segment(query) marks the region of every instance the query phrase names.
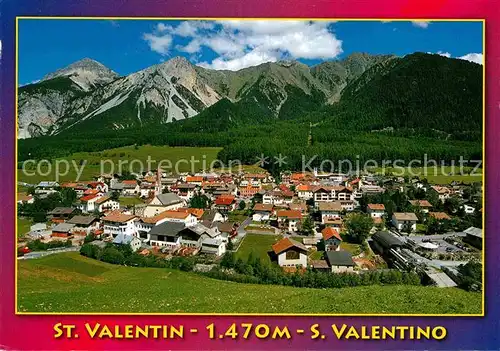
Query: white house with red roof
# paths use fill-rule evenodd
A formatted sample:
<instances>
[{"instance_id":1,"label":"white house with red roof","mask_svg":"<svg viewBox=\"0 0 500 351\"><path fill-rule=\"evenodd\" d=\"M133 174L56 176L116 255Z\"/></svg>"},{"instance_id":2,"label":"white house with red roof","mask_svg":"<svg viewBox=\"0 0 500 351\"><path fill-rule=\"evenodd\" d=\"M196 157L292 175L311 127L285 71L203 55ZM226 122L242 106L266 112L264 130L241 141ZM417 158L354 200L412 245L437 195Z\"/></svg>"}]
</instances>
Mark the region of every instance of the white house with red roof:
<instances>
[{"instance_id":1,"label":"white house with red roof","mask_svg":"<svg viewBox=\"0 0 500 351\"><path fill-rule=\"evenodd\" d=\"M214 208L222 213L226 213L235 210L236 206L236 200L235 196L231 195L222 195L218 197L217 197L215 201L214 202Z\"/></svg>"},{"instance_id":2,"label":"white house with red roof","mask_svg":"<svg viewBox=\"0 0 500 351\"><path fill-rule=\"evenodd\" d=\"M289 238L283 238L272 246L272 251L276 254L279 266L284 267L307 267L307 248L301 243Z\"/></svg>"},{"instance_id":3,"label":"white house with red roof","mask_svg":"<svg viewBox=\"0 0 500 351\"><path fill-rule=\"evenodd\" d=\"M373 218L380 218L384 216L385 212L385 208L384 204L376 204L372 203L367 205L367 213Z\"/></svg>"},{"instance_id":4,"label":"white house with red roof","mask_svg":"<svg viewBox=\"0 0 500 351\"><path fill-rule=\"evenodd\" d=\"M101 221L103 225L104 234L115 238L119 235L129 235L138 236L138 232L135 223L139 219L134 215L130 215L122 213L116 211L111 213L107 216L102 218Z\"/></svg>"},{"instance_id":5,"label":"white house with red roof","mask_svg":"<svg viewBox=\"0 0 500 351\"><path fill-rule=\"evenodd\" d=\"M342 239L338 230L338 229L333 228L331 227L327 227L323 229L321 233L323 238L325 249L325 251L339 251L342 240Z\"/></svg>"},{"instance_id":6,"label":"white house with red roof","mask_svg":"<svg viewBox=\"0 0 500 351\"><path fill-rule=\"evenodd\" d=\"M297 210L280 210L275 214L277 215L278 225L283 228L290 232L298 232L300 224L302 220L302 213Z\"/></svg>"}]
</instances>

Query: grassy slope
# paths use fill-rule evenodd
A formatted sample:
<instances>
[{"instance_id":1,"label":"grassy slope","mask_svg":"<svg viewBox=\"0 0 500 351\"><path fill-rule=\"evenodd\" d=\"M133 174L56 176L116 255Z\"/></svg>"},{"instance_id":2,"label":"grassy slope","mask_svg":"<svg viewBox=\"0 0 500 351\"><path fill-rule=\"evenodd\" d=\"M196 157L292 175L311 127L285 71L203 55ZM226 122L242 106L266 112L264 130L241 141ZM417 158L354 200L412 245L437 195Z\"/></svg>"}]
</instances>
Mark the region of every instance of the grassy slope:
<instances>
[{"instance_id":1,"label":"grassy slope","mask_svg":"<svg viewBox=\"0 0 500 351\"><path fill-rule=\"evenodd\" d=\"M76 253L54 254L41 259L19 262L18 305L19 312L132 312L265 313L434 313L481 313L481 294L469 293L455 288L447 289L412 286L365 287L334 289L316 289L244 284L214 280L193 274L168 269L136 268L116 266L81 257Z\"/></svg>"},{"instance_id":2,"label":"grassy slope","mask_svg":"<svg viewBox=\"0 0 500 351\"><path fill-rule=\"evenodd\" d=\"M18 232L18 236L21 237L30 232L30 230L32 223L30 220L25 218L17 217L17 224Z\"/></svg>"},{"instance_id":3,"label":"grassy slope","mask_svg":"<svg viewBox=\"0 0 500 351\"><path fill-rule=\"evenodd\" d=\"M264 260L270 261L270 256L269 258L268 252L272 250L272 245L281 239L281 236L252 234L247 234L244 239L236 254L236 257L240 257L244 260L246 260L249 254L253 251L254 256L257 256Z\"/></svg>"},{"instance_id":4,"label":"grassy slope","mask_svg":"<svg viewBox=\"0 0 500 351\"><path fill-rule=\"evenodd\" d=\"M211 162L217 158L217 155L221 148L215 147L185 147L151 146L141 146L136 150L133 146L129 146L97 152L79 152L67 157L61 158L69 161L70 163L74 160L79 169L81 161L86 160L87 164L79 180L91 180L93 176L100 174L100 164L101 160L111 160L115 165L114 173L118 173L118 162L122 161L122 168L128 171L130 162L134 160L140 160L146 169L147 165L148 156L157 163L151 163L152 169L157 169L159 161L168 160L172 163L172 168L168 170L169 164L165 162L162 167L166 171L171 171L175 172L174 168L177 161L182 159L189 160L193 157L200 162L194 163L194 172L202 169L204 158L206 161L206 167L209 168ZM22 171L18 170L18 180L32 184L37 183L43 180L55 180L55 171L53 166L51 173L45 176L38 175L32 176L25 175ZM60 181L74 181L77 173L74 168L73 164L71 164L71 169L67 175L60 177ZM179 166L179 172L191 171L191 164L181 163ZM103 170L106 174L111 172L111 164L108 162L103 164ZM139 171L139 163L135 162L133 171ZM46 173L47 167L42 167L42 173ZM62 163L61 168L64 170ZM52 161L52 165L56 162Z\"/></svg>"}]
</instances>

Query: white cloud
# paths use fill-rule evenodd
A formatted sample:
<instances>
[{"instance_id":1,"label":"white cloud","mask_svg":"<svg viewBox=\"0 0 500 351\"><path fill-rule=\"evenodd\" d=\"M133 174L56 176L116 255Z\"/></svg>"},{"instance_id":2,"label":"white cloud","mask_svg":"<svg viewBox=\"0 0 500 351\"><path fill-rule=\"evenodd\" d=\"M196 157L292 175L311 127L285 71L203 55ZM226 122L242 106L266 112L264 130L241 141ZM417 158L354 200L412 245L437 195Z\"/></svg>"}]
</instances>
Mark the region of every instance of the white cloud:
<instances>
[{"instance_id":1,"label":"white cloud","mask_svg":"<svg viewBox=\"0 0 500 351\"><path fill-rule=\"evenodd\" d=\"M427 29L430 23L431 22L422 21L412 21L413 26L420 28Z\"/></svg>"},{"instance_id":2,"label":"white cloud","mask_svg":"<svg viewBox=\"0 0 500 351\"><path fill-rule=\"evenodd\" d=\"M260 52L258 49L253 51L249 52L240 57L232 59L225 59L221 57L217 58L210 63L204 62L197 65L205 68L209 68L219 70L229 70L233 71L248 67L255 66L267 62L275 62L279 60L279 55L266 52Z\"/></svg>"},{"instance_id":3,"label":"white cloud","mask_svg":"<svg viewBox=\"0 0 500 351\"><path fill-rule=\"evenodd\" d=\"M169 35L168 34L162 35L147 33L143 34L143 39L147 41L151 49L152 50L162 55L166 55L170 52L169 51L173 38Z\"/></svg>"},{"instance_id":4,"label":"white cloud","mask_svg":"<svg viewBox=\"0 0 500 351\"><path fill-rule=\"evenodd\" d=\"M437 52L435 54L445 57L450 58L451 56L452 55L448 52L439 51ZM430 52L426 52L429 54L434 54L434 53Z\"/></svg>"},{"instance_id":5,"label":"white cloud","mask_svg":"<svg viewBox=\"0 0 500 351\"><path fill-rule=\"evenodd\" d=\"M481 53L469 53L467 54L457 58L460 59L472 62L483 65L483 54Z\"/></svg>"},{"instance_id":6,"label":"white cloud","mask_svg":"<svg viewBox=\"0 0 500 351\"><path fill-rule=\"evenodd\" d=\"M209 48L219 55L210 63L204 62L199 65L216 69L224 69L235 70L268 62L274 62L285 57L292 59L325 59L337 57L342 51L342 43L329 28L331 22L321 21L316 22L308 21L284 21L268 20L248 21L231 20L218 22L217 30L208 30L198 31L196 35L190 35L192 42L178 49L191 54L201 51L203 46ZM173 31L180 31L176 27Z\"/></svg>"}]
</instances>

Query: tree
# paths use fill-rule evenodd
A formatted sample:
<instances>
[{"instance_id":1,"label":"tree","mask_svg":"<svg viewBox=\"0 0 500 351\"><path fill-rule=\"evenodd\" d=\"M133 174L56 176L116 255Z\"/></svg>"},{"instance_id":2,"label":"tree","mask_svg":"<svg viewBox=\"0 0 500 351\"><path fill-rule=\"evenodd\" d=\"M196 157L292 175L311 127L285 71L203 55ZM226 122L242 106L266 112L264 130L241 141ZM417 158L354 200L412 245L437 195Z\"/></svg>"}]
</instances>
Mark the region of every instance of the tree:
<instances>
[{"instance_id":1,"label":"tree","mask_svg":"<svg viewBox=\"0 0 500 351\"><path fill-rule=\"evenodd\" d=\"M120 193L117 191L113 191L111 194L111 200L118 201L120 196Z\"/></svg>"},{"instance_id":2,"label":"tree","mask_svg":"<svg viewBox=\"0 0 500 351\"><path fill-rule=\"evenodd\" d=\"M246 204L243 200L239 203L239 207L238 205L239 210L244 210L246 208Z\"/></svg>"},{"instance_id":3,"label":"tree","mask_svg":"<svg viewBox=\"0 0 500 351\"><path fill-rule=\"evenodd\" d=\"M314 225L309 215L303 220L301 231L306 235L313 235L314 233Z\"/></svg>"},{"instance_id":4,"label":"tree","mask_svg":"<svg viewBox=\"0 0 500 351\"><path fill-rule=\"evenodd\" d=\"M207 196L199 194L197 194L191 198L189 205L190 208L199 208L203 209L208 207L209 200Z\"/></svg>"},{"instance_id":5,"label":"tree","mask_svg":"<svg viewBox=\"0 0 500 351\"><path fill-rule=\"evenodd\" d=\"M461 201L455 196L453 196L446 199L443 206L445 211L449 214L455 214L460 211L461 205Z\"/></svg>"},{"instance_id":6,"label":"tree","mask_svg":"<svg viewBox=\"0 0 500 351\"><path fill-rule=\"evenodd\" d=\"M360 243L360 244L365 241L368 237L371 230L373 226L373 219L368 215L360 213L354 213L348 216L347 216L345 224L346 226L347 234L353 242Z\"/></svg>"},{"instance_id":7,"label":"tree","mask_svg":"<svg viewBox=\"0 0 500 351\"><path fill-rule=\"evenodd\" d=\"M228 240L227 246L227 250L233 250L234 246L234 245L232 241L231 237L229 237Z\"/></svg>"},{"instance_id":8,"label":"tree","mask_svg":"<svg viewBox=\"0 0 500 351\"><path fill-rule=\"evenodd\" d=\"M67 207L71 207L75 202L77 198L77 195L74 189L70 188L62 188L60 192L61 196L61 202L63 206Z\"/></svg>"}]
</instances>

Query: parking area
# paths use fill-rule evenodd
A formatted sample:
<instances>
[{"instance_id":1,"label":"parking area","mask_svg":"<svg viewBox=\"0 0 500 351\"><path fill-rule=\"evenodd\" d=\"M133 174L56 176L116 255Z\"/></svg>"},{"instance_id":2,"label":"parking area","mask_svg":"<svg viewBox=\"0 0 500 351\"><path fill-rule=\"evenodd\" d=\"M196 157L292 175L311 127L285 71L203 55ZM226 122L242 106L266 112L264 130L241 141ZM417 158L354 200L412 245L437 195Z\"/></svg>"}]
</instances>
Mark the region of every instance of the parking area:
<instances>
[{"instance_id":1,"label":"parking area","mask_svg":"<svg viewBox=\"0 0 500 351\"><path fill-rule=\"evenodd\" d=\"M432 235L420 236L416 235L412 235L405 237L409 240L413 241L417 246L421 246L423 244L428 243L433 244L438 246L434 251L438 253L461 253L465 252L463 248L465 248L460 242L461 237L466 235L463 233L450 233L452 234ZM458 240L453 240L455 238Z\"/></svg>"}]
</instances>

